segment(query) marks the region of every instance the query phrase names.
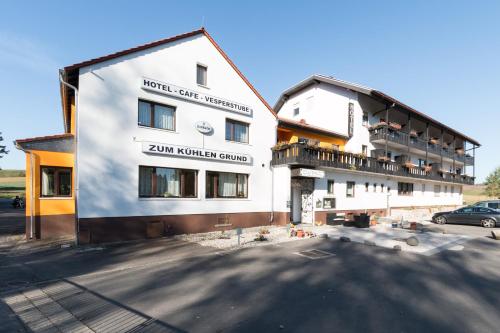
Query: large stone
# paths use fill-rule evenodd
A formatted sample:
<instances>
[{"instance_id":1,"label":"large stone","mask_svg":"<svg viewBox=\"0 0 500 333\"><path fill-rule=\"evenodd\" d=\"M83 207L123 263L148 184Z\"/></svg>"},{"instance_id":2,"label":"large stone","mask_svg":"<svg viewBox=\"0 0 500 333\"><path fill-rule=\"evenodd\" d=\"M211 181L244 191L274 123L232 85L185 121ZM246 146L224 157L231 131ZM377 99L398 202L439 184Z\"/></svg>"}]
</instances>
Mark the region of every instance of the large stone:
<instances>
[{"instance_id":1,"label":"large stone","mask_svg":"<svg viewBox=\"0 0 500 333\"><path fill-rule=\"evenodd\" d=\"M500 240L500 231L491 231L492 237L492 238L496 240Z\"/></svg>"},{"instance_id":2,"label":"large stone","mask_svg":"<svg viewBox=\"0 0 500 333\"><path fill-rule=\"evenodd\" d=\"M341 239L340 240L343 242L349 242L352 240L348 237L343 236L339 238Z\"/></svg>"},{"instance_id":3,"label":"large stone","mask_svg":"<svg viewBox=\"0 0 500 333\"><path fill-rule=\"evenodd\" d=\"M402 249L401 245L394 245L393 248L395 251L401 251Z\"/></svg>"},{"instance_id":4,"label":"large stone","mask_svg":"<svg viewBox=\"0 0 500 333\"><path fill-rule=\"evenodd\" d=\"M365 240L364 243L365 245L372 246L376 246L376 243L372 241L368 240Z\"/></svg>"},{"instance_id":5,"label":"large stone","mask_svg":"<svg viewBox=\"0 0 500 333\"><path fill-rule=\"evenodd\" d=\"M419 245L419 241L417 237L413 236L410 237L406 239L406 243L411 246L417 246Z\"/></svg>"}]
</instances>

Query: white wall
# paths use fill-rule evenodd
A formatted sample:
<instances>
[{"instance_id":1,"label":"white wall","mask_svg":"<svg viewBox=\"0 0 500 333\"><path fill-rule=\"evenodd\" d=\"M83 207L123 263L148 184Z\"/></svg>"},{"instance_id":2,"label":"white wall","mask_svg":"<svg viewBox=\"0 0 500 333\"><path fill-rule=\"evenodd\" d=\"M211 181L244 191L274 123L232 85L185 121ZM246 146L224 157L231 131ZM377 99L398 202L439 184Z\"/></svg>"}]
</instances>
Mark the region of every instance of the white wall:
<instances>
[{"instance_id":1,"label":"white wall","mask_svg":"<svg viewBox=\"0 0 500 333\"><path fill-rule=\"evenodd\" d=\"M80 182L79 213L81 218L96 217L158 215L272 211L271 153L270 149L276 141L276 119L215 48L205 36L198 35L171 43L84 68L80 71L79 84L80 93L79 108L80 139L79 146L80 158L78 162ZM198 199L157 198L147 199L138 197L138 165L198 169ZM215 130L212 136L205 136L204 143L206 149L248 154L253 157L253 165L231 164L213 161L150 155L143 153L141 149L141 141L148 141L196 147L202 147L204 137L193 127L196 121L207 120ZM216 108L146 91L139 87L143 76L248 105L253 108L253 116L249 117ZM245 173L249 174L248 199L205 199L205 170ZM139 97L176 107L176 132L155 129L142 128L137 125ZM250 123L250 144L225 142L225 121L226 117ZM208 66L208 89L196 84L196 63L201 63Z\"/></svg>"},{"instance_id":2,"label":"white wall","mask_svg":"<svg viewBox=\"0 0 500 333\"><path fill-rule=\"evenodd\" d=\"M314 202L321 200L325 197L333 197L327 193L327 179L334 179L334 196L336 199L336 210L386 209L387 201L388 187L390 187L390 192L389 203L391 207L424 206L449 205L453 206L462 204L461 186L435 182L427 182L406 178L396 179L383 176L377 176L370 174L355 172L334 171L325 169L326 173L326 177L315 181ZM414 183L414 188L413 195L408 196L398 195L398 182ZM347 180L356 182L355 189L355 194L354 198L350 198L346 197ZM437 198L434 193L434 185L441 185L441 192ZM367 193L365 190L365 183L369 182L369 189ZM377 191L374 193L374 183L377 183ZM384 184L384 191L381 193L381 184ZM451 195L451 186L454 186L454 193ZM425 184L425 192L422 192L422 185ZM447 193L444 192L447 185ZM318 211L324 210L322 209L315 209Z\"/></svg>"}]
</instances>

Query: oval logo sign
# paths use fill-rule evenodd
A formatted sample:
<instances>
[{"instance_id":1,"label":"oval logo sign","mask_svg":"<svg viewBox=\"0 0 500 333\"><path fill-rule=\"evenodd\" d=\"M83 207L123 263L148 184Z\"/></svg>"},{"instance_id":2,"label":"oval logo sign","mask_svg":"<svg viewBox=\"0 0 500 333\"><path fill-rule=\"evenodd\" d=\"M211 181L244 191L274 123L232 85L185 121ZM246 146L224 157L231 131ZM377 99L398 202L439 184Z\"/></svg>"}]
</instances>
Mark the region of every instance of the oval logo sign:
<instances>
[{"instance_id":1,"label":"oval logo sign","mask_svg":"<svg viewBox=\"0 0 500 333\"><path fill-rule=\"evenodd\" d=\"M200 122L196 122L195 126L198 131L203 134L207 134L211 132L212 132L213 128L212 127L208 122L204 121L198 121Z\"/></svg>"}]
</instances>

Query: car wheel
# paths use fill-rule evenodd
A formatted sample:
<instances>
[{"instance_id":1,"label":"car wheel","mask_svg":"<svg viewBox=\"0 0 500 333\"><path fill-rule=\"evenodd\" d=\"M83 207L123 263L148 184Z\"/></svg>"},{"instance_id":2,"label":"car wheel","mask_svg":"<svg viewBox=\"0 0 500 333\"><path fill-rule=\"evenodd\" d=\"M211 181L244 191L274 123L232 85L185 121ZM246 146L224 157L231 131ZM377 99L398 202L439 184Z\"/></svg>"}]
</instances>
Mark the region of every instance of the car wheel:
<instances>
[{"instance_id":1,"label":"car wheel","mask_svg":"<svg viewBox=\"0 0 500 333\"><path fill-rule=\"evenodd\" d=\"M438 216L435 220L437 224L442 224L440 225L446 224L447 221L445 217L443 216Z\"/></svg>"},{"instance_id":2,"label":"car wheel","mask_svg":"<svg viewBox=\"0 0 500 333\"><path fill-rule=\"evenodd\" d=\"M495 227L495 223L496 224L494 220L492 219L485 219L481 221L481 225L486 228L491 228Z\"/></svg>"}]
</instances>

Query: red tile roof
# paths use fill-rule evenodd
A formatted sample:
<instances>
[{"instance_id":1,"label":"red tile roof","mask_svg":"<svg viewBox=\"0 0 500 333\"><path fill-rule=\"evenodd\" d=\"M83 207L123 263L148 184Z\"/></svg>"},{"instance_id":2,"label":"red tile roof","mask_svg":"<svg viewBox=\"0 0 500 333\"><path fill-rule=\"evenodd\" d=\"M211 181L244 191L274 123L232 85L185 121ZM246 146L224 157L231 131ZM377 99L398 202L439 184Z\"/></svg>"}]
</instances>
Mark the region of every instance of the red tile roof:
<instances>
[{"instance_id":1,"label":"red tile roof","mask_svg":"<svg viewBox=\"0 0 500 333\"><path fill-rule=\"evenodd\" d=\"M68 73L77 71L80 68L113 59L136 52L144 50L161 45L200 34L206 36L209 40L235 71L266 107L275 117L277 116L273 109L241 72L227 55L204 28L200 28L200 29L189 32L138 46L121 51L96 58L64 67L64 71Z\"/></svg>"},{"instance_id":2,"label":"red tile roof","mask_svg":"<svg viewBox=\"0 0 500 333\"><path fill-rule=\"evenodd\" d=\"M73 134L69 133L63 133L65 134L60 134L48 136L35 137L31 138L19 139L15 140L16 143L23 143L41 141L47 141L59 139L68 138L72 138L73 136Z\"/></svg>"},{"instance_id":3,"label":"red tile roof","mask_svg":"<svg viewBox=\"0 0 500 333\"><path fill-rule=\"evenodd\" d=\"M320 133L324 135L338 137L344 139L348 139L348 136L323 128L308 124L306 122L298 121L293 120L281 117L278 118L279 122L279 125L290 126L297 128L297 127L300 128L318 133Z\"/></svg>"}]
</instances>

